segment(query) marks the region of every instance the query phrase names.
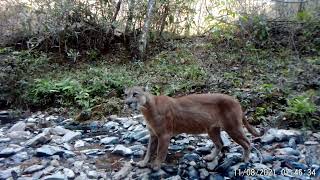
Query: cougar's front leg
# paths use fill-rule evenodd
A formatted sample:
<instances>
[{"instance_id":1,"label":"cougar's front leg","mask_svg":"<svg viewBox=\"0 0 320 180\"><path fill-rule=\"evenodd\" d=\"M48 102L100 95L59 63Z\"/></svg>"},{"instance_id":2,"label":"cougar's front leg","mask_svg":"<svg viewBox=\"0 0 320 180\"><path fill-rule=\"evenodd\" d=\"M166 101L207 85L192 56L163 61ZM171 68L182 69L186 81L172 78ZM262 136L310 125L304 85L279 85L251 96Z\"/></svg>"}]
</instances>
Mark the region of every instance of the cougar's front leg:
<instances>
[{"instance_id":1,"label":"cougar's front leg","mask_svg":"<svg viewBox=\"0 0 320 180\"><path fill-rule=\"evenodd\" d=\"M158 139L156 135L155 135L149 130L150 135L148 145L147 151L143 160L138 162L137 165L140 167L145 167L148 163L152 154L154 154L156 151L156 149L158 145Z\"/></svg>"},{"instance_id":2,"label":"cougar's front leg","mask_svg":"<svg viewBox=\"0 0 320 180\"><path fill-rule=\"evenodd\" d=\"M171 136L169 135L162 135L158 137L158 143L157 156L154 163L152 165L152 169L155 170L159 170L161 168L161 164L166 158L168 150L168 148L170 141Z\"/></svg>"}]
</instances>

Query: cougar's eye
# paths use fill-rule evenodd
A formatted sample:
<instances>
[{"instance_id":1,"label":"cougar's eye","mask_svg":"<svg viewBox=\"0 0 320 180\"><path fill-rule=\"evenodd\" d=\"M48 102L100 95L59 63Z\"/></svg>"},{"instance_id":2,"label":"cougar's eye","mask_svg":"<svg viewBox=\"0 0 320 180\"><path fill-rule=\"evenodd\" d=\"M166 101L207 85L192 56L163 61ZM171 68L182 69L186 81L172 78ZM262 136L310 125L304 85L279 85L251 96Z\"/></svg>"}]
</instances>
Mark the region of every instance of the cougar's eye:
<instances>
[{"instance_id":1,"label":"cougar's eye","mask_svg":"<svg viewBox=\"0 0 320 180\"><path fill-rule=\"evenodd\" d=\"M139 94L135 92L134 92L133 95L133 97L135 97Z\"/></svg>"}]
</instances>

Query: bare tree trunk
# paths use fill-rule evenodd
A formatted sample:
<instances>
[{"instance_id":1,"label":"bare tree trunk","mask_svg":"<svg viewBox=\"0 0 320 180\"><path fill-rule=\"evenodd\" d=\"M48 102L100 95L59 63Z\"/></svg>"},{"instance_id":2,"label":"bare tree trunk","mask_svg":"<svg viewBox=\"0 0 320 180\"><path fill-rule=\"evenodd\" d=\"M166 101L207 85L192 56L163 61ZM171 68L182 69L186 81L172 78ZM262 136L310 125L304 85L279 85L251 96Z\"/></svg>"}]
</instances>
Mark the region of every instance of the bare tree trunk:
<instances>
[{"instance_id":1,"label":"bare tree trunk","mask_svg":"<svg viewBox=\"0 0 320 180\"><path fill-rule=\"evenodd\" d=\"M150 25L150 23L152 15L152 11L154 7L155 1L156 0L148 0L147 12L141 36L138 47L139 53L138 58L141 59L145 59L147 45L149 29Z\"/></svg>"},{"instance_id":2,"label":"bare tree trunk","mask_svg":"<svg viewBox=\"0 0 320 180\"><path fill-rule=\"evenodd\" d=\"M119 0L116 6L116 10L114 15L112 19L112 24L115 20L116 22L116 19L120 10L121 5L122 1L123 0Z\"/></svg>"},{"instance_id":3,"label":"bare tree trunk","mask_svg":"<svg viewBox=\"0 0 320 180\"><path fill-rule=\"evenodd\" d=\"M162 35L162 34L166 24L166 19L168 15L169 11L169 1L168 1L165 6L164 8L164 12L161 22L160 26L160 30L159 35L161 39Z\"/></svg>"},{"instance_id":4,"label":"bare tree trunk","mask_svg":"<svg viewBox=\"0 0 320 180\"><path fill-rule=\"evenodd\" d=\"M129 10L128 18L126 24L125 31L125 35L127 35L131 29L132 28L133 12L135 1L136 0L129 0L129 8L128 12Z\"/></svg>"}]
</instances>

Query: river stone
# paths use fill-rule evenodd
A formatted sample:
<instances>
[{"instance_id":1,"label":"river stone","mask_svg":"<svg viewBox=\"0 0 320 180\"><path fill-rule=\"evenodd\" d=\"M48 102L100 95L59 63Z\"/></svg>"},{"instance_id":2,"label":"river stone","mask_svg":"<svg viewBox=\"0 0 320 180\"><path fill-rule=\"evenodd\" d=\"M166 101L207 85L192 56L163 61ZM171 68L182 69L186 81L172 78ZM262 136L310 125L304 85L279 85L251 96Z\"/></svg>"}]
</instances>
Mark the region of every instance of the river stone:
<instances>
[{"instance_id":1,"label":"river stone","mask_svg":"<svg viewBox=\"0 0 320 180\"><path fill-rule=\"evenodd\" d=\"M59 155L63 155L61 154L65 153L65 149L64 151L62 148L55 146L48 145L44 145L41 147L36 149L36 155L41 157L42 156L46 156Z\"/></svg>"},{"instance_id":2,"label":"river stone","mask_svg":"<svg viewBox=\"0 0 320 180\"><path fill-rule=\"evenodd\" d=\"M118 144L119 142L119 138L117 137L106 137L100 140L101 145L102 144L107 144L105 145L112 144Z\"/></svg>"},{"instance_id":3,"label":"river stone","mask_svg":"<svg viewBox=\"0 0 320 180\"><path fill-rule=\"evenodd\" d=\"M176 176L171 176L171 177L164 179L167 180L181 180L181 177L178 175L174 175Z\"/></svg>"},{"instance_id":4,"label":"river stone","mask_svg":"<svg viewBox=\"0 0 320 180\"><path fill-rule=\"evenodd\" d=\"M85 146L85 141L81 140L77 140L74 145L74 148L78 149L79 148Z\"/></svg>"},{"instance_id":5,"label":"river stone","mask_svg":"<svg viewBox=\"0 0 320 180\"><path fill-rule=\"evenodd\" d=\"M13 131L9 133L8 132L7 136L12 139L26 139L30 137L31 133L28 131Z\"/></svg>"},{"instance_id":6,"label":"river stone","mask_svg":"<svg viewBox=\"0 0 320 180\"><path fill-rule=\"evenodd\" d=\"M125 156L130 155L133 153L131 149L126 147L122 145L117 145L112 152L112 153L121 155Z\"/></svg>"},{"instance_id":7,"label":"river stone","mask_svg":"<svg viewBox=\"0 0 320 180\"><path fill-rule=\"evenodd\" d=\"M208 162L207 165L207 169L211 171L212 171L217 167L218 163L218 158L215 158L212 162Z\"/></svg>"},{"instance_id":8,"label":"river stone","mask_svg":"<svg viewBox=\"0 0 320 180\"><path fill-rule=\"evenodd\" d=\"M206 179L207 176L208 178L209 174L209 173L206 169L202 168L203 169L199 169L200 177L200 179Z\"/></svg>"},{"instance_id":9,"label":"river stone","mask_svg":"<svg viewBox=\"0 0 320 180\"><path fill-rule=\"evenodd\" d=\"M12 156L11 159L16 163L21 163L21 162L26 160L29 159L28 153L26 152L21 152L19 153L18 153Z\"/></svg>"},{"instance_id":10,"label":"river stone","mask_svg":"<svg viewBox=\"0 0 320 180\"><path fill-rule=\"evenodd\" d=\"M118 180L116 179L122 179L128 175L132 169L133 168L130 162L126 162L120 170L116 173L115 172L114 179Z\"/></svg>"},{"instance_id":11,"label":"river stone","mask_svg":"<svg viewBox=\"0 0 320 180\"><path fill-rule=\"evenodd\" d=\"M70 142L75 140L81 137L82 133L80 132L76 132L71 131L67 132L62 138L62 141L65 142Z\"/></svg>"},{"instance_id":12,"label":"river stone","mask_svg":"<svg viewBox=\"0 0 320 180\"><path fill-rule=\"evenodd\" d=\"M51 138L47 136L49 135L45 133L41 133L37 135L31 139L26 142L25 145L28 146L34 147L40 144L43 144L49 141L50 139Z\"/></svg>"},{"instance_id":13,"label":"river stone","mask_svg":"<svg viewBox=\"0 0 320 180\"><path fill-rule=\"evenodd\" d=\"M12 140L8 137L3 137L5 138L0 138L0 143L4 143L9 142Z\"/></svg>"},{"instance_id":14,"label":"river stone","mask_svg":"<svg viewBox=\"0 0 320 180\"><path fill-rule=\"evenodd\" d=\"M198 154L194 153L190 153L192 154L186 154L183 156L183 160L188 161L193 161L198 162L201 158Z\"/></svg>"},{"instance_id":15,"label":"river stone","mask_svg":"<svg viewBox=\"0 0 320 180\"><path fill-rule=\"evenodd\" d=\"M13 176L11 175L14 174L19 174L21 171L20 166L16 166L18 167L15 167L3 170L0 171L0 179L4 179L2 180L8 179Z\"/></svg>"},{"instance_id":16,"label":"river stone","mask_svg":"<svg viewBox=\"0 0 320 180\"><path fill-rule=\"evenodd\" d=\"M277 149L276 152L277 154L284 155L290 155L299 156L300 152L299 151L294 149L290 147L286 147L286 148Z\"/></svg>"},{"instance_id":17,"label":"river stone","mask_svg":"<svg viewBox=\"0 0 320 180\"><path fill-rule=\"evenodd\" d=\"M26 123L22 121L20 121L18 122L11 127L7 132L9 133L15 131L25 131L26 125Z\"/></svg>"},{"instance_id":18,"label":"river stone","mask_svg":"<svg viewBox=\"0 0 320 180\"><path fill-rule=\"evenodd\" d=\"M52 175L49 175L42 178L42 180L67 180L67 177L63 174L60 172L58 172Z\"/></svg>"},{"instance_id":19,"label":"river stone","mask_svg":"<svg viewBox=\"0 0 320 180\"><path fill-rule=\"evenodd\" d=\"M98 179L100 177L100 173L96 172L98 171L90 170L87 174L88 177L94 179Z\"/></svg>"},{"instance_id":20,"label":"river stone","mask_svg":"<svg viewBox=\"0 0 320 180\"><path fill-rule=\"evenodd\" d=\"M199 173L193 166L189 166L188 169L188 174L190 179L199 179Z\"/></svg>"},{"instance_id":21,"label":"river stone","mask_svg":"<svg viewBox=\"0 0 320 180\"><path fill-rule=\"evenodd\" d=\"M60 126L56 126L56 127L50 129L50 132L55 135L60 135L61 136L67 134L69 131L70 133L70 130L63 128L65 127Z\"/></svg>"},{"instance_id":22,"label":"river stone","mask_svg":"<svg viewBox=\"0 0 320 180\"><path fill-rule=\"evenodd\" d=\"M119 125L119 123L112 121L107 122L104 126L108 129L114 129L114 130L118 129Z\"/></svg>"},{"instance_id":23,"label":"river stone","mask_svg":"<svg viewBox=\"0 0 320 180\"><path fill-rule=\"evenodd\" d=\"M4 158L9 157L15 154L16 152L14 148L8 147L0 151L0 158Z\"/></svg>"},{"instance_id":24,"label":"river stone","mask_svg":"<svg viewBox=\"0 0 320 180\"><path fill-rule=\"evenodd\" d=\"M45 168L45 166L41 165L33 165L27 168L22 172L25 174L31 174L37 171L39 171Z\"/></svg>"},{"instance_id":25,"label":"river stone","mask_svg":"<svg viewBox=\"0 0 320 180\"><path fill-rule=\"evenodd\" d=\"M76 176L75 175L74 171L68 168L64 168L63 171L64 174L68 179L72 179Z\"/></svg>"}]
</instances>

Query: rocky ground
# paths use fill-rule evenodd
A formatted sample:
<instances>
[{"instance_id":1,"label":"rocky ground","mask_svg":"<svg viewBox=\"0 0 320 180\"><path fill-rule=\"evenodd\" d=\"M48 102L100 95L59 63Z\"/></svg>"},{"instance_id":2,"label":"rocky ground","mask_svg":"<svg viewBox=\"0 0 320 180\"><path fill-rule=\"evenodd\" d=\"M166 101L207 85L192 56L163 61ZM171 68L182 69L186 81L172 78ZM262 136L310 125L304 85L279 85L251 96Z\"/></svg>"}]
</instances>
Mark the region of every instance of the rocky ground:
<instances>
[{"instance_id":1,"label":"rocky ground","mask_svg":"<svg viewBox=\"0 0 320 180\"><path fill-rule=\"evenodd\" d=\"M8 118L3 110L0 114L1 123L0 130L0 179L32 179L55 180L74 179L78 180L95 179L170 179L175 180L184 179L315 179L320 177L320 133L315 133L308 131L304 132L292 130L269 129L262 138L253 138L248 134L254 145L251 155L252 162L246 164L240 161L242 150L239 145L233 143L226 133L221 133L225 147L223 156L209 163L203 160L204 155L208 154L214 146L210 139L205 135L192 135L182 134L172 138L167 159L160 170L155 172L147 168L137 168L134 162L139 161L145 153L149 135L141 116L125 118L111 117L102 121L92 121L80 124L68 119L58 116L47 115L40 112L18 120L8 123Z\"/></svg>"}]
</instances>

